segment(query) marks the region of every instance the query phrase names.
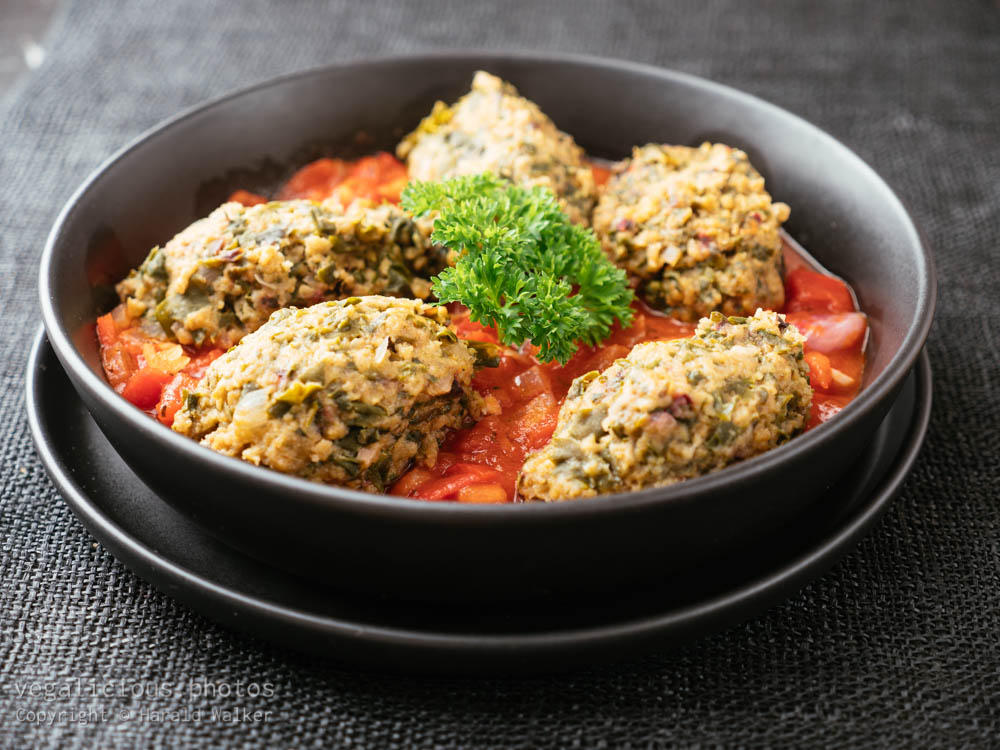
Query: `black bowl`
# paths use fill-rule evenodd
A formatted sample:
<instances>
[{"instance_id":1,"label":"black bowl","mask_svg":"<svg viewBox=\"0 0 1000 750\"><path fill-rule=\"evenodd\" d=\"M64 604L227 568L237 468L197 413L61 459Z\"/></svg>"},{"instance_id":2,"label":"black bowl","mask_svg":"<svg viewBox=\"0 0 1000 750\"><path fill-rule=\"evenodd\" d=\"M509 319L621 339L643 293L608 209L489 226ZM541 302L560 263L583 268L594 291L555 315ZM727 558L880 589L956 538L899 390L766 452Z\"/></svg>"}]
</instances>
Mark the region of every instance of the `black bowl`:
<instances>
[{"instance_id":1,"label":"black bowl","mask_svg":"<svg viewBox=\"0 0 1000 750\"><path fill-rule=\"evenodd\" d=\"M573 57L445 53L338 65L274 80L187 112L157 128L109 159L73 196L54 225L39 271L44 326L58 356L95 420L122 456L157 493L223 540L260 559L342 587L426 599L511 598L615 587L676 573L735 545L740 545L802 512L856 457L887 412L923 344L932 319L935 285L931 256L913 222L890 188L851 151L812 125L752 96L691 76L624 62ZM452 100L465 91L476 69L486 69L511 81L594 156L620 158L634 145L652 141L695 144L707 139L742 147L765 176L771 194L793 206L788 228L825 266L851 282L872 325L865 382L861 395L833 420L762 456L676 486L556 504L480 506L399 499L309 483L214 453L156 423L115 394L103 379L93 323L109 307L108 286L143 258L148 249L211 210L234 188L266 190L295 167L324 153L354 155L361 149L390 148L439 99Z\"/></svg>"}]
</instances>

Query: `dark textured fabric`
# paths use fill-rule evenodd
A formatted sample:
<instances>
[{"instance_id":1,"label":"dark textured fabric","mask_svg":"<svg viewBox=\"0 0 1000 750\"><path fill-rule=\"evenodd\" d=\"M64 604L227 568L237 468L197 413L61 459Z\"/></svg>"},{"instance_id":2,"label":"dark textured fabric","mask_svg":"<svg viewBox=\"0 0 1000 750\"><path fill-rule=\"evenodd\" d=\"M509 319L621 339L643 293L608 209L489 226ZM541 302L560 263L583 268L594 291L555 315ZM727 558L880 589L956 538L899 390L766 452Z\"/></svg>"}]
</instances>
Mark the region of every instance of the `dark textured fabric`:
<instances>
[{"instance_id":1,"label":"dark textured fabric","mask_svg":"<svg viewBox=\"0 0 1000 750\"><path fill-rule=\"evenodd\" d=\"M5 347L0 380L0 745L28 747L275 746L493 747L714 746L997 747L1000 730L1000 478L997 301L1000 285L1000 11L993 1L781 3L699 0L665 3L304 2L80 2L62 8L47 39L48 61L0 102L0 337ZM92 540L55 492L34 452L23 413L23 373L29 341L37 323L36 263L48 227L74 187L108 154L149 126L187 106L257 80L335 60L443 48L563 50L636 59L699 74L754 93L798 113L839 137L882 173L911 207L935 249L940 275L940 304L929 347L936 375L935 406L928 443L903 492L878 527L836 568L775 609L743 625L669 653L582 674L530 680L452 680L386 677L320 663L221 629L138 579ZM271 695L250 699L154 697L31 697L31 686L72 677L101 684L269 683ZM272 713L259 722L106 721L30 723L20 711L175 709L190 705L206 710L236 705Z\"/></svg>"}]
</instances>

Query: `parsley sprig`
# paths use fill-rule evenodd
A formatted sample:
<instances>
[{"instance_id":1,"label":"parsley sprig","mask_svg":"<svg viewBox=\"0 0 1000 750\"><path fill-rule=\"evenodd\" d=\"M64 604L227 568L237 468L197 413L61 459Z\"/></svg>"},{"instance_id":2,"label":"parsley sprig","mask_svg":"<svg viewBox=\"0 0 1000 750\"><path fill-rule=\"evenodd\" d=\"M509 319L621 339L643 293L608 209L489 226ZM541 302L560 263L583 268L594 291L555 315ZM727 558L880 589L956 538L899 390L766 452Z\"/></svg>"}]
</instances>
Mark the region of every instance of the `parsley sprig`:
<instances>
[{"instance_id":1,"label":"parsley sprig","mask_svg":"<svg viewBox=\"0 0 1000 750\"><path fill-rule=\"evenodd\" d=\"M455 264L433 279L433 291L441 303L461 302L469 309L471 320L496 327L504 344L517 347L527 340L539 347L538 360L567 362L581 342L594 346L608 336L615 318L626 326L631 322L633 291L627 286L625 272L609 262L592 232L571 222L549 189L516 187L488 173L436 182L410 182L402 193L402 206L417 216L437 212L431 240L455 252Z\"/></svg>"}]
</instances>

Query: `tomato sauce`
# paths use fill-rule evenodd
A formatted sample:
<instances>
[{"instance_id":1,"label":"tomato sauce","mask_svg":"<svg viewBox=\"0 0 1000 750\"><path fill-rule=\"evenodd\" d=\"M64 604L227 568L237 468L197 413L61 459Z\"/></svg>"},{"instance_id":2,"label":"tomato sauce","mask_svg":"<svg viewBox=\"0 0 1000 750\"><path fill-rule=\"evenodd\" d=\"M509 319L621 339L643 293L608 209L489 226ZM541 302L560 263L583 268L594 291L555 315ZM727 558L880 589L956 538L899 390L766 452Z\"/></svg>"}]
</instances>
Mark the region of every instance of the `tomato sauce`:
<instances>
[{"instance_id":1,"label":"tomato sauce","mask_svg":"<svg viewBox=\"0 0 1000 750\"><path fill-rule=\"evenodd\" d=\"M582 346L566 365L538 362L527 344L516 350L505 347L498 367L479 370L472 383L478 392L496 402L501 410L456 433L446 442L433 469L413 468L392 486L391 494L426 499L478 503L514 502L516 478L527 455L544 446L554 432L559 409L574 378L590 371L605 369L641 342L690 337L696 326L661 315L638 300L633 303L634 323L625 330L616 324L610 337L597 347ZM807 337L805 349L814 395L807 430L831 418L856 396L860 388L868 329L866 316L858 310L852 291L843 281L821 271L789 243L785 243L786 302L782 313ZM219 349L186 347L147 336L120 306L96 321L102 361L109 383L128 400L170 426L186 392L194 387L210 363L223 352ZM354 161L320 159L299 169L277 193L275 200L337 198L345 205L357 198L397 203L407 180L406 167L386 151ZM452 321L459 338L499 343L496 331L472 321L463 305L451 304ZM238 189L229 199L249 206L268 201L266 197ZM593 164L595 182L602 186L610 177L606 165Z\"/></svg>"},{"instance_id":2,"label":"tomato sauce","mask_svg":"<svg viewBox=\"0 0 1000 750\"><path fill-rule=\"evenodd\" d=\"M151 414L165 424L171 425L175 414L182 404L182 392L193 388L204 374L209 364L224 352L216 347L195 348L165 341L148 335L136 323L125 316L123 305L97 319L96 330L100 345L102 365L111 386L128 401Z\"/></svg>"}]
</instances>

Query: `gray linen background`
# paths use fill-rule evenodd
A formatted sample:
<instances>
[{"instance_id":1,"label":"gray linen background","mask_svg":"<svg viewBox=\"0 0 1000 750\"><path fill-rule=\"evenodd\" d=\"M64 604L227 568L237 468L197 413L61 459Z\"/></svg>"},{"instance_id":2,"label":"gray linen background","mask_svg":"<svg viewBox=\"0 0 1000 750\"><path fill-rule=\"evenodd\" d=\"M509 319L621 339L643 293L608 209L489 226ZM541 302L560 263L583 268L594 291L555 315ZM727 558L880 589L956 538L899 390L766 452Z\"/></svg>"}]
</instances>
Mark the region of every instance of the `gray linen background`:
<instances>
[{"instance_id":1,"label":"gray linen background","mask_svg":"<svg viewBox=\"0 0 1000 750\"><path fill-rule=\"evenodd\" d=\"M807 3L688 0L676 3L524 2L229 2L78 1L62 7L47 40L48 61L0 102L0 342L0 683L0 745L29 747L137 747L205 743L213 746L566 747L678 745L879 746L996 746L1000 729L1000 550L997 303L1000 253L1000 9L989 0ZM882 522L841 564L780 606L743 625L669 653L568 676L527 680L454 680L388 677L321 663L219 628L138 579L92 540L55 492L33 450L23 411L23 374L28 347L37 325L36 270L46 230L73 189L100 161L143 130L188 105L264 78L337 60L442 48L560 50L607 55L664 65L736 86L798 113L839 137L875 167L911 206L937 254L941 298L929 348L936 377L931 433L916 470ZM245 703L274 715L258 724L122 722L40 726L16 719L17 709L181 708L189 702L178 698L30 699L18 693L31 683L73 677L97 682L272 682L274 695ZM195 703L204 710L232 703L217 697Z\"/></svg>"}]
</instances>

